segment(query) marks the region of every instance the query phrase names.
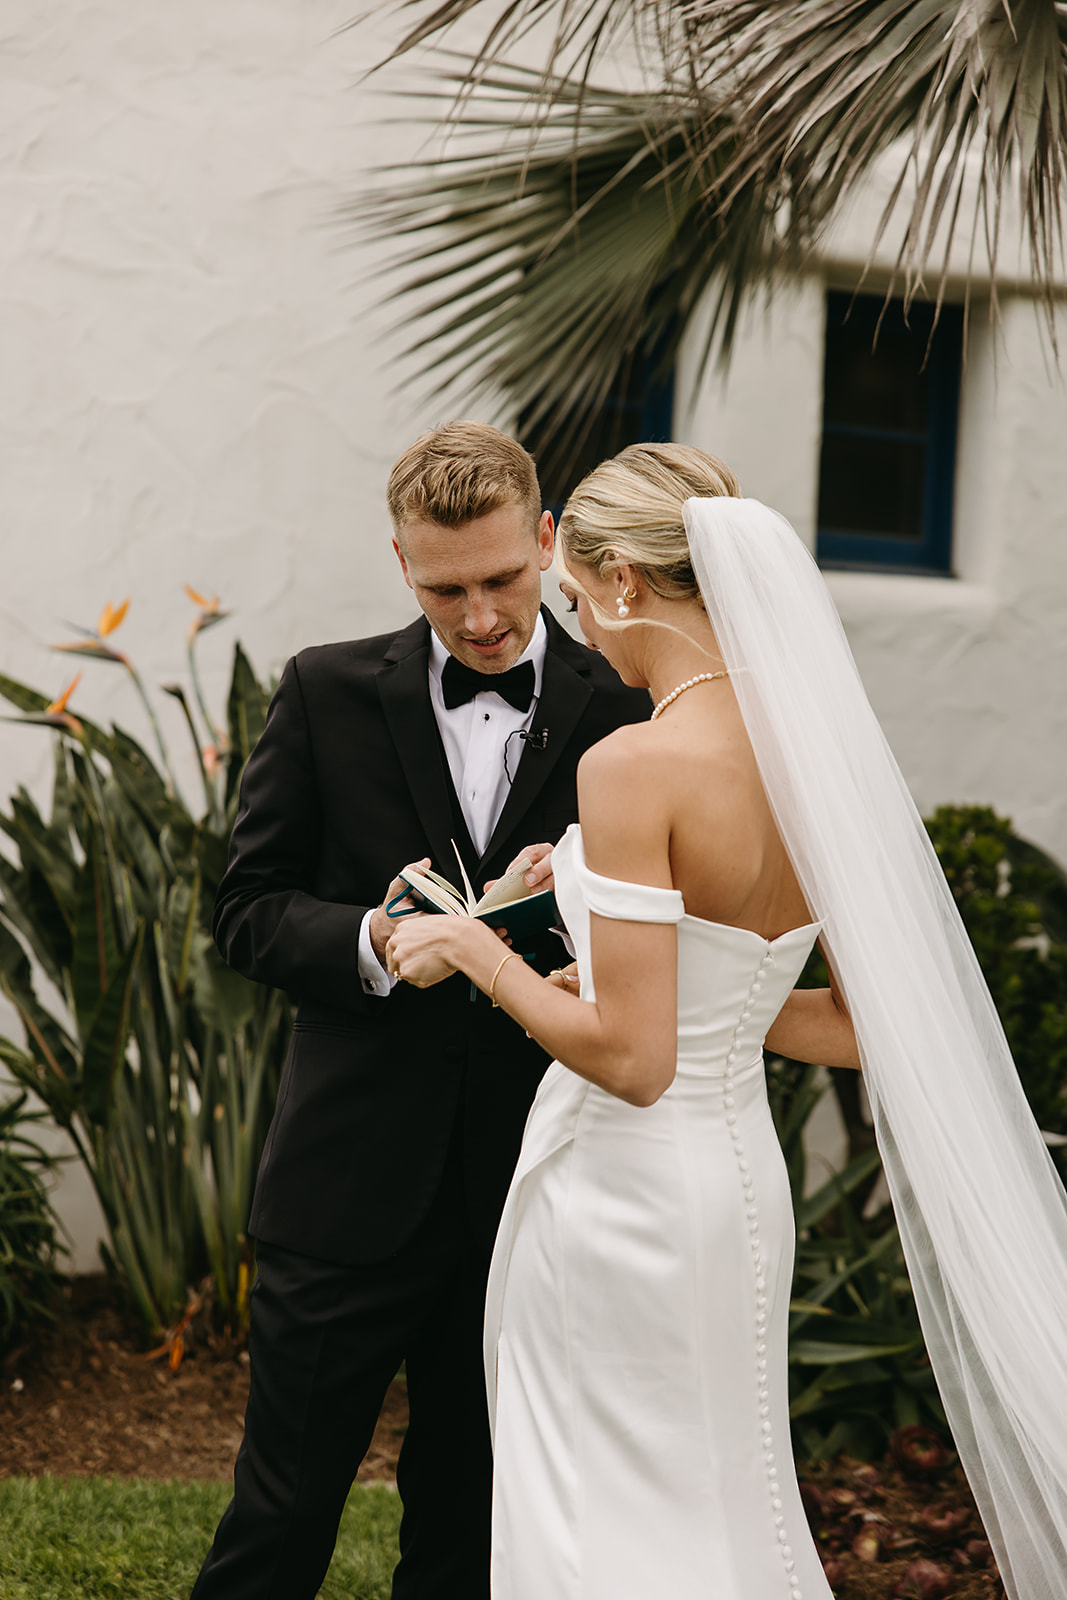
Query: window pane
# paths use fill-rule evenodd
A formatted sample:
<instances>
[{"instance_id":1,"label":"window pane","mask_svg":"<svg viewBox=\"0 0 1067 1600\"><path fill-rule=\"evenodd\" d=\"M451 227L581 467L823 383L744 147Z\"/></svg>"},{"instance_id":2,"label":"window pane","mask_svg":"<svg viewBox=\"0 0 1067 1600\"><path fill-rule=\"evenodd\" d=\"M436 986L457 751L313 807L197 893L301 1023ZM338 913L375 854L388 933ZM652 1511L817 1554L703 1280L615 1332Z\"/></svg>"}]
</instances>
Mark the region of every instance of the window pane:
<instances>
[{"instance_id":1,"label":"window pane","mask_svg":"<svg viewBox=\"0 0 1067 1600\"><path fill-rule=\"evenodd\" d=\"M820 491L818 521L820 531L871 534L918 541L922 538L922 522L925 452L923 444L829 434L824 437L820 467Z\"/></svg>"},{"instance_id":2,"label":"window pane","mask_svg":"<svg viewBox=\"0 0 1067 1600\"><path fill-rule=\"evenodd\" d=\"M929 335L929 319L914 307L909 318L910 328L905 326L899 303L890 304L874 346L877 316L864 300L853 305L847 295L829 295L825 373L824 422L918 432L927 429L929 372L923 369ZM875 307L879 314L882 308L880 300Z\"/></svg>"},{"instance_id":3,"label":"window pane","mask_svg":"<svg viewBox=\"0 0 1067 1600\"><path fill-rule=\"evenodd\" d=\"M951 528L963 316L959 307L943 306L935 327L932 305L913 304L906 323L900 300L887 305L879 295L827 294L823 431L820 468L817 553L822 563L935 572L951 572Z\"/></svg>"}]
</instances>

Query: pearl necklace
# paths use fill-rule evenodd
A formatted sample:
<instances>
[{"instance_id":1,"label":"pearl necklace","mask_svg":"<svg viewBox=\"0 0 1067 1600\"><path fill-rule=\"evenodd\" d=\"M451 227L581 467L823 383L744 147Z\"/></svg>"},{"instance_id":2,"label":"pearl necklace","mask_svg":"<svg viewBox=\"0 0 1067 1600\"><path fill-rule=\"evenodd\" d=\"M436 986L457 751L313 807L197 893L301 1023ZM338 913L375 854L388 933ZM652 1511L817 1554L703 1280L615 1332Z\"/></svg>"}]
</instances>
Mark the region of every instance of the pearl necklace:
<instances>
[{"instance_id":1,"label":"pearl necklace","mask_svg":"<svg viewBox=\"0 0 1067 1600\"><path fill-rule=\"evenodd\" d=\"M723 678L729 676L728 671L724 670L719 672L700 674L679 685L668 694L656 705L651 714L651 721L656 720L668 706L687 690L699 683Z\"/></svg>"}]
</instances>

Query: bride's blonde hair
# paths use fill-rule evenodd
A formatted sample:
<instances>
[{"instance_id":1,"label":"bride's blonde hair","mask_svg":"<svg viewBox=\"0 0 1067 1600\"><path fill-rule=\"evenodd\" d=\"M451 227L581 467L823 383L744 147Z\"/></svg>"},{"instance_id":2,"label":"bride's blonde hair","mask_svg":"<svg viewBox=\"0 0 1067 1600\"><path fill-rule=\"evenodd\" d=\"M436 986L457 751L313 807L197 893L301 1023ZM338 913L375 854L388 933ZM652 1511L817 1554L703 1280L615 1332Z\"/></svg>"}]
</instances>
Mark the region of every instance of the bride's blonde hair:
<instances>
[{"instance_id":1,"label":"bride's blonde hair","mask_svg":"<svg viewBox=\"0 0 1067 1600\"><path fill-rule=\"evenodd\" d=\"M729 467L712 455L689 445L669 444L634 444L595 468L580 483L566 503L559 522L561 564L568 575L577 578L574 568L591 568L601 576L626 563L638 568L650 589L665 599L700 599L683 522L683 502L692 497L740 496L740 489Z\"/></svg>"}]
</instances>

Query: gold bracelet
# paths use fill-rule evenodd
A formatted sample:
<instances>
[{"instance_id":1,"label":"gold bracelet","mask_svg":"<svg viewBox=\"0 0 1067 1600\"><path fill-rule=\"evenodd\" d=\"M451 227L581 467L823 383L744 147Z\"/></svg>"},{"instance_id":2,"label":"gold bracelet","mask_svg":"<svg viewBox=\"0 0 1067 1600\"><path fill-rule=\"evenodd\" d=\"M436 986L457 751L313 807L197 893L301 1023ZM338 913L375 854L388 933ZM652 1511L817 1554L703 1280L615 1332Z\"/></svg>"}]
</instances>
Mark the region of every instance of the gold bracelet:
<instances>
[{"instance_id":1,"label":"gold bracelet","mask_svg":"<svg viewBox=\"0 0 1067 1600\"><path fill-rule=\"evenodd\" d=\"M494 1008L499 1008L499 1003L495 997L495 986L501 970L508 960L518 955L518 952L512 951L508 951L502 959L493 975L487 990L488 995Z\"/></svg>"}]
</instances>

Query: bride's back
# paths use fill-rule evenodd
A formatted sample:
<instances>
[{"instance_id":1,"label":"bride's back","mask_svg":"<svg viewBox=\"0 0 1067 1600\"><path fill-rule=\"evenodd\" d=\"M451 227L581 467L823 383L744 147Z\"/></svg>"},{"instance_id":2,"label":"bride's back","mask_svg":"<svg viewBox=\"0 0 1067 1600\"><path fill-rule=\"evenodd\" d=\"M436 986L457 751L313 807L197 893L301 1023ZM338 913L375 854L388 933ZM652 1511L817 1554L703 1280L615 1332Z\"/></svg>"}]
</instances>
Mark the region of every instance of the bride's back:
<instances>
[{"instance_id":1,"label":"bride's back","mask_svg":"<svg viewBox=\"0 0 1067 1600\"><path fill-rule=\"evenodd\" d=\"M720 680L687 693L655 724L642 731L648 747L641 782L659 787L669 836L668 850L673 884L681 893L688 913L704 919L747 928L769 939L809 921L810 915L770 811L735 696L728 682Z\"/></svg>"}]
</instances>

